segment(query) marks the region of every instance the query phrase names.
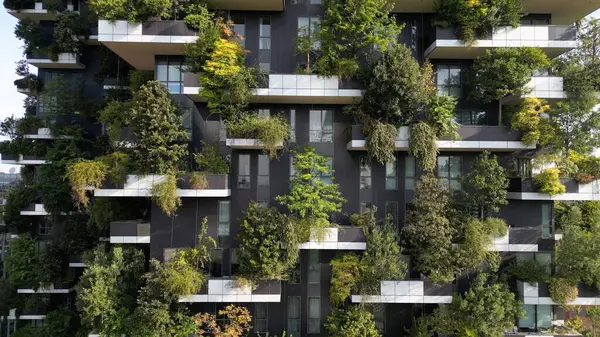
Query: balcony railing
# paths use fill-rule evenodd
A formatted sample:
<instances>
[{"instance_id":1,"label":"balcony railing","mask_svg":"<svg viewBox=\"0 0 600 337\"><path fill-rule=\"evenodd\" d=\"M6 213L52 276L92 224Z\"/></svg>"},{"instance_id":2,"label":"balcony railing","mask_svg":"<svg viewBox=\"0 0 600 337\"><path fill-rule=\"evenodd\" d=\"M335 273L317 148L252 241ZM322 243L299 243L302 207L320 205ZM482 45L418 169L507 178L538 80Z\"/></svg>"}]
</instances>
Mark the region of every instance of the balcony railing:
<instances>
[{"instance_id":1,"label":"balcony railing","mask_svg":"<svg viewBox=\"0 0 600 337\"><path fill-rule=\"evenodd\" d=\"M309 241L301 244L299 249L340 250L366 250L366 240L363 229L359 227L341 227L339 228L328 228L325 233L323 238L318 238L314 235L312 235Z\"/></svg>"},{"instance_id":2,"label":"balcony railing","mask_svg":"<svg viewBox=\"0 0 600 337\"><path fill-rule=\"evenodd\" d=\"M550 296L549 285L546 283L541 283L531 284L524 282L518 282L518 286L519 294L524 304L535 305L541 304L548 305L562 305L562 304L553 302ZM600 305L600 290L594 287L581 282L577 285L578 291L578 295L576 299L566 304L569 305Z\"/></svg>"},{"instance_id":3,"label":"balcony railing","mask_svg":"<svg viewBox=\"0 0 600 337\"><path fill-rule=\"evenodd\" d=\"M148 223L137 221L116 221L110 223L110 243L132 243L143 244L150 243L150 223Z\"/></svg>"},{"instance_id":4,"label":"balcony railing","mask_svg":"<svg viewBox=\"0 0 600 337\"><path fill-rule=\"evenodd\" d=\"M351 300L355 303L420 303L424 304L431 303L451 303L453 294L455 290L455 285L450 283L438 285L428 280L403 280L399 281L381 281L379 293L375 294L357 295L352 295Z\"/></svg>"},{"instance_id":5,"label":"balcony railing","mask_svg":"<svg viewBox=\"0 0 600 337\"><path fill-rule=\"evenodd\" d=\"M167 177L163 175L128 175L125 183L119 184L115 184L109 181L102 184L102 186L94 191L95 196L108 197L150 197L152 187L156 184L163 182ZM196 189L192 187L190 174L178 175L177 180L178 195L181 197L228 197L231 193L229 186L229 175L224 175L204 174L209 187L202 189Z\"/></svg>"},{"instance_id":6,"label":"balcony railing","mask_svg":"<svg viewBox=\"0 0 600 337\"><path fill-rule=\"evenodd\" d=\"M58 59L55 61L50 59L49 53L39 50L31 53L28 53L26 58L28 63L39 68L58 69L83 69L86 67L79 60L79 55L76 53L62 53L58 54Z\"/></svg>"},{"instance_id":7,"label":"balcony railing","mask_svg":"<svg viewBox=\"0 0 600 337\"><path fill-rule=\"evenodd\" d=\"M281 282L276 280L264 280L258 281L254 289L248 285L237 284L235 279L219 279L209 279L207 284L205 284L198 294L188 295L182 296L178 302L209 302L219 303L221 302L232 303L243 302L241 303L262 302L281 302Z\"/></svg>"},{"instance_id":8,"label":"balcony railing","mask_svg":"<svg viewBox=\"0 0 600 337\"><path fill-rule=\"evenodd\" d=\"M511 178L508 190L507 197L509 199L526 200L558 200L573 201L600 200L600 180L596 180L588 184L581 184L572 178L568 178L560 179L561 184L565 185L566 192L562 194L552 195L541 193L539 188L534 182L533 178Z\"/></svg>"}]
</instances>

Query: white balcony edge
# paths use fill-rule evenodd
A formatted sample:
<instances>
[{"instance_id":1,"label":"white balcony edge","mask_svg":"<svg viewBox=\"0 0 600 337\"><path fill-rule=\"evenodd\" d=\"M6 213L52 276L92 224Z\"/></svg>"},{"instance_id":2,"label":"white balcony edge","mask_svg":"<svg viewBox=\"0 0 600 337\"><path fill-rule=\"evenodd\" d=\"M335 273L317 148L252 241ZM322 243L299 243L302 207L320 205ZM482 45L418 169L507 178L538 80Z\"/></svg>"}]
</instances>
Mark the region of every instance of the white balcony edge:
<instances>
[{"instance_id":1,"label":"white balcony edge","mask_svg":"<svg viewBox=\"0 0 600 337\"><path fill-rule=\"evenodd\" d=\"M507 199L520 200L539 200L580 201L600 201L600 193L567 193L550 196L550 195L542 193L530 192L507 192Z\"/></svg>"},{"instance_id":2,"label":"white balcony edge","mask_svg":"<svg viewBox=\"0 0 600 337\"><path fill-rule=\"evenodd\" d=\"M0 163L2 164L19 165L43 165L47 163L46 160L42 159L33 160L31 159L26 159L28 160L23 159L23 155L19 155L19 159L16 160L12 159L0 159Z\"/></svg>"},{"instance_id":3,"label":"white balcony edge","mask_svg":"<svg viewBox=\"0 0 600 337\"><path fill-rule=\"evenodd\" d=\"M226 138L226 146L233 148L240 149L263 149L264 145L261 140L253 139L248 139L230 138ZM278 148L283 148L283 142L279 142L276 146Z\"/></svg>"},{"instance_id":4,"label":"white balcony edge","mask_svg":"<svg viewBox=\"0 0 600 337\"><path fill-rule=\"evenodd\" d=\"M538 297L539 292L538 289L538 284L531 284L523 282L523 304L528 305L571 305L594 306L600 306L600 297L578 297L574 300L566 303L557 303L553 301L550 297Z\"/></svg>"},{"instance_id":5,"label":"white balcony edge","mask_svg":"<svg viewBox=\"0 0 600 337\"><path fill-rule=\"evenodd\" d=\"M110 236L110 243L117 244L147 244L151 242L151 237L149 236Z\"/></svg>"},{"instance_id":6,"label":"white balcony edge","mask_svg":"<svg viewBox=\"0 0 600 337\"><path fill-rule=\"evenodd\" d=\"M281 302L281 295L279 294L272 295L266 294L258 294L254 295L187 295L180 297L179 302L192 303L241 303L276 303Z\"/></svg>"},{"instance_id":7,"label":"white balcony edge","mask_svg":"<svg viewBox=\"0 0 600 337\"><path fill-rule=\"evenodd\" d=\"M82 262L70 262L69 265L69 267L74 268L86 268L87 266L87 264Z\"/></svg>"},{"instance_id":8,"label":"white balcony edge","mask_svg":"<svg viewBox=\"0 0 600 337\"><path fill-rule=\"evenodd\" d=\"M452 302L452 296L423 296L393 295L388 296L376 295L352 295L351 298L352 303L411 303L434 304L448 304Z\"/></svg>"},{"instance_id":9,"label":"white balcony edge","mask_svg":"<svg viewBox=\"0 0 600 337\"><path fill-rule=\"evenodd\" d=\"M28 63L39 68L54 68L77 69L85 69L85 65L79 62L79 56L75 53L59 53L58 56L58 60L54 61L48 58L41 59L27 58Z\"/></svg>"},{"instance_id":10,"label":"white balcony edge","mask_svg":"<svg viewBox=\"0 0 600 337\"><path fill-rule=\"evenodd\" d=\"M479 151L483 150L500 151L510 151L528 149L535 149L535 145L530 146L518 141L449 141L437 140L436 144L439 150L446 151L458 150L465 151ZM366 150L366 140L352 140L347 143L347 150L362 151ZM396 150L401 151L407 151L409 146L409 141L395 141Z\"/></svg>"},{"instance_id":11,"label":"white balcony edge","mask_svg":"<svg viewBox=\"0 0 600 337\"><path fill-rule=\"evenodd\" d=\"M74 291L75 289L74 287L70 288L60 289L56 289L51 287L49 288L42 288L35 290L36 289L26 288L17 289L17 293L20 294L36 294L34 293L41 294L67 294Z\"/></svg>"},{"instance_id":12,"label":"white balcony edge","mask_svg":"<svg viewBox=\"0 0 600 337\"><path fill-rule=\"evenodd\" d=\"M94 196L99 197L152 197L151 189L142 188L138 189L94 189ZM231 189L177 189L178 196L183 197L195 197L218 198L222 198L231 196Z\"/></svg>"},{"instance_id":13,"label":"white balcony edge","mask_svg":"<svg viewBox=\"0 0 600 337\"><path fill-rule=\"evenodd\" d=\"M35 204L35 207L33 211L28 211L30 210L25 211L21 210L20 213L21 216L44 216L49 215L49 212L46 211L43 204Z\"/></svg>"}]
</instances>

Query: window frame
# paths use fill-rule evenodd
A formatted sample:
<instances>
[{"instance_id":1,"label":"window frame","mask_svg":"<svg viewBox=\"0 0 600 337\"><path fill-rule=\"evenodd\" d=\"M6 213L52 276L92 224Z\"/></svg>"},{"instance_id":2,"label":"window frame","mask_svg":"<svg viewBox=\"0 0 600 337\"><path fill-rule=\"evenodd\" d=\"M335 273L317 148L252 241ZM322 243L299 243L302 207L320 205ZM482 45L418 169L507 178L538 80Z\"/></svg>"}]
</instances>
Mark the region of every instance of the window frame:
<instances>
[{"instance_id":1,"label":"window frame","mask_svg":"<svg viewBox=\"0 0 600 337\"><path fill-rule=\"evenodd\" d=\"M166 86L170 94L183 94L184 78L185 60L179 57L167 56L157 58L156 62L155 71L155 80ZM176 69L179 73L179 80L171 80L171 76L172 68ZM166 79L159 78L159 75L162 75L159 70L159 66L166 66L165 75ZM171 85L177 84L177 90L170 90L172 89Z\"/></svg>"},{"instance_id":2,"label":"window frame","mask_svg":"<svg viewBox=\"0 0 600 337\"><path fill-rule=\"evenodd\" d=\"M460 179L462 175L463 161L463 156L438 156L437 161L437 166L436 171L439 183L447 188L450 192L458 192L462 190L462 185ZM447 170L440 170L440 162L443 158L447 158ZM457 176L452 176L454 164L458 163L459 167ZM458 161L454 161L454 159L458 159ZM441 175L443 171L444 175Z\"/></svg>"},{"instance_id":3,"label":"window frame","mask_svg":"<svg viewBox=\"0 0 600 337\"><path fill-rule=\"evenodd\" d=\"M312 296L307 298L307 334L319 334L321 331L321 298ZM317 301L318 305L317 307L318 309L318 317L311 317L311 300L313 301ZM315 330L311 330L311 321L313 322L317 322L317 329Z\"/></svg>"},{"instance_id":4,"label":"window frame","mask_svg":"<svg viewBox=\"0 0 600 337\"><path fill-rule=\"evenodd\" d=\"M463 73L461 65L453 64L438 64L436 67L436 84L438 95L439 96L447 95L462 98L462 91ZM447 83L440 83L440 72L447 72ZM458 70L458 83L452 81L451 75L453 70ZM457 95L452 94L452 89L458 90Z\"/></svg>"},{"instance_id":5,"label":"window frame","mask_svg":"<svg viewBox=\"0 0 600 337\"><path fill-rule=\"evenodd\" d=\"M264 154L258 154L258 162L257 183L258 188L270 188L270 159L268 155ZM264 160L266 160L266 166L262 164L265 164ZM266 174L263 172L266 171Z\"/></svg>"},{"instance_id":6,"label":"window frame","mask_svg":"<svg viewBox=\"0 0 600 337\"><path fill-rule=\"evenodd\" d=\"M391 191L398 190L398 180L397 159L395 155L394 154L392 161L388 162L386 162L385 169L385 190ZM389 169L391 164L392 168L390 173L388 170L388 167ZM393 187L391 186L391 182L393 182Z\"/></svg>"},{"instance_id":7,"label":"window frame","mask_svg":"<svg viewBox=\"0 0 600 337\"><path fill-rule=\"evenodd\" d=\"M238 157L237 183L236 186L238 190L245 190L251 188L251 156L248 154L239 154ZM247 158L247 174L240 174L242 170L242 159L243 157L245 162Z\"/></svg>"},{"instance_id":8,"label":"window frame","mask_svg":"<svg viewBox=\"0 0 600 337\"><path fill-rule=\"evenodd\" d=\"M361 160L360 165L360 172L359 189L362 190L371 190L372 188L372 165L368 162L365 160Z\"/></svg>"},{"instance_id":9,"label":"window frame","mask_svg":"<svg viewBox=\"0 0 600 337\"><path fill-rule=\"evenodd\" d=\"M218 236L229 236L231 231L231 200L222 200L218 202L217 227ZM221 205L227 205L228 210L227 215L227 220L221 218L222 214L221 208L225 206ZM226 228L226 230L223 229Z\"/></svg>"},{"instance_id":10,"label":"window frame","mask_svg":"<svg viewBox=\"0 0 600 337\"><path fill-rule=\"evenodd\" d=\"M333 118L334 110L328 109L309 109L309 143L333 143ZM312 122L314 116L318 114L319 116L319 129L313 129L313 124L317 124ZM327 114L330 114L331 118L329 120L331 121L331 125L326 125L327 118Z\"/></svg>"}]
</instances>

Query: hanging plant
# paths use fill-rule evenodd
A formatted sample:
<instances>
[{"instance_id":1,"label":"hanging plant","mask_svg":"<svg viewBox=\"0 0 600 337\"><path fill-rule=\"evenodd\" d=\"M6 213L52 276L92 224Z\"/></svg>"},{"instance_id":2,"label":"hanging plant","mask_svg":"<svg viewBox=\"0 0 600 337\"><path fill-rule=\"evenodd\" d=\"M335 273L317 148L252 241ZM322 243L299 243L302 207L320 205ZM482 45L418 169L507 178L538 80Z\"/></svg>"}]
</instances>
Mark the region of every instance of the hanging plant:
<instances>
[{"instance_id":1,"label":"hanging plant","mask_svg":"<svg viewBox=\"0 0 600 337\"><path fill-rule=\"evenodd\" d=\"M263 151L268 154L272 158L276 157L279 149L281 149L283 143L290 139L291 133L291 127L283 115L261 117L253 113L251 114L246 114L237 119L228 121L227 126L228 137L235 138L256 139L262 143Z\"/></svg>"},{"instance_id":2,"label":"hanging plant","mask_svg":"<svg viewBox=\"0 0 600 337\"><path fill-rule=\"evenodd\" d=\"M421 121L414 125L411 130L409 145L409 154L416 157L422 167L426 170L431 171L435 170L437 163L437 156L439 151L436 142L437 138L434 129L425 122Z\"/></svg>"},{"instance_id":3,"label":"hanging plant","mask_svg":"<svg viewBox=\"0 0 600 337\"><path fill-rule=\"evenodd\" d=\"M89 201L86 192L88 187L92 186L95 190L100 187L106 176L108 168L106 165L99 160L85 160L81 159L68 165L65 178L67 178L71 185L73 192L79 201L83 206L87 206Z\"/></svg>"},{"instance_id":4,"label":"hanging plant","mask_svg":"<svg viewBox=\"0 0 600 337\"><path fill-rule=\"evenodd\" d=\"M369 119L365 122L363 130L366 138L366 147L369 157L379 163L384 164L393 160L395 151L396 151L395 142L397 134L397 129L394 125L386 123L373 119Z\"/></svg>"},{"instance_id":5,"label":"hanging plant","mask_svg":"<svg viewBox=\"0 0 600 337\"><path fill-rule=\"evenodd\" d=\"M160 208L166 215L171 216L174 212L182 203L181 199L178 194L177 189L177 177L173 174L168 174L165 180L162 182L154 184L151 190L152 195L152 199Z\"/></svg>"}]
</instances>

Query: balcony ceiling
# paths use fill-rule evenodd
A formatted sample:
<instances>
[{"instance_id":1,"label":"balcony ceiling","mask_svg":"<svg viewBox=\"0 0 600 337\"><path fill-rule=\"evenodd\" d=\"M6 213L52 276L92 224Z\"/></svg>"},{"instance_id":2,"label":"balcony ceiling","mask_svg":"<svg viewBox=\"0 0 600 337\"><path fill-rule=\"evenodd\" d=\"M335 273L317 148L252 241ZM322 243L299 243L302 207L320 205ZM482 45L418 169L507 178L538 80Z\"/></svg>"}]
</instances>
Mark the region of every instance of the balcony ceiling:
<instances>
[{"instance_id":1,"label":"balcony ceiling","mask_svg":"<svg viewBox=\"0 0 600 337\"><path fill-rule=\"evenodd\" d=\"M101 42L106 46L137 69L155 71L155 55L184 55L184 43L159 43L137 42Z\"/></svg>"},{"instance_id":2,"label":"balcony ceiling","mask_svg":"<svg viewBox=\"0 0 600 337\"><path fill-rule=\"evenodd\" d=\"M552 14L552 24L558 25L563 24L570 24L600 8L600 0L573 0L569 1L565 0L522 0L526 13ZM435 12L438 1L434 0L397 0L394 12L421 13L431 13Z\"/></svg>"},{"instance_id":3,"label":"balcony ceiling","mask_svg":"<svg viewBox=\"0 0 600 337\"><path fill-rule=\"evenodd\" d=\"M232 10L264 11L283 11L285 7L284 4L284 0L208 0L209 7L217 9Z\"/></svg>"}]
</instances>

